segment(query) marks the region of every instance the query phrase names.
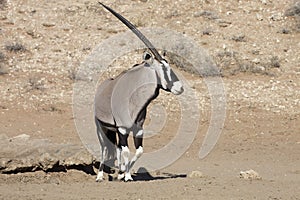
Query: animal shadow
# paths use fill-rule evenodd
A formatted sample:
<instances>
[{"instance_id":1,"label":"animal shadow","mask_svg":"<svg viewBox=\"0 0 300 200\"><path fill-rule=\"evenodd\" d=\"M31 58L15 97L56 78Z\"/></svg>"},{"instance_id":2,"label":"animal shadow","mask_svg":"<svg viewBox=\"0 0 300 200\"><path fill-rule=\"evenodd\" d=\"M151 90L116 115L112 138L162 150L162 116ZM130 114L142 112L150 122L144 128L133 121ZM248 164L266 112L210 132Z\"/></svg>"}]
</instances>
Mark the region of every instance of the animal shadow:
<instances>
[{"instance_id":1,"label":"animal shadow","mask_svg":"<svg viewBox=\"0 0 300 200\"><path fill-rule=\"evenodd\" d=\"M133 181L148 181L163 180L168 179L181 178L185 178L188 176L185 174L180 174L166 173L162 173L156 176L150 174L146 168L139 168L137 172L133 174L132 175ZM111 177L109 180L112 181L116 180L115 179Z\"/></svg>"}]
</instances>

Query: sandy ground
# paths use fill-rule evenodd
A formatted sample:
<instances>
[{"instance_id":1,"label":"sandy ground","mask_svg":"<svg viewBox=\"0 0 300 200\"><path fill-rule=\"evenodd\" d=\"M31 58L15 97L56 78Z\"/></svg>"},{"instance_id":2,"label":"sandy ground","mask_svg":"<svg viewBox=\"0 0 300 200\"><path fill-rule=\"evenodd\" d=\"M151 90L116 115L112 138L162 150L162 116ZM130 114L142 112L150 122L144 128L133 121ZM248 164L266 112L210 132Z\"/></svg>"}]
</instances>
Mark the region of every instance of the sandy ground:
<instances>
[{"instance_id":1,"label":"sandy ground","mask_svg":"<svg viewBox=\"0 0 300 200\"><path fill-rule=\"evenodd\" d=\"M95 175L76 170L46 173L41 171L13 174L0 174L0 199L158 199L300 199L299 187L300 183L300 64L299 22L295 16L286 16L286 11L293 5L293 1L191 1L141 1L134 0L123 2L106 2L140 27L161 27L183 32L208 51L221 70L226 92L226 117L221 136L215 148L206 158L199 160L198 153L210 122L210 99L202 77L177 69L189 82L190 86L197 91L201 116L197 136L190 147L179 160L163 169L143 175L139 174L134 176L136 181L127 183L107 180L100 183L95 182ZM65 0L58 2L51 1L38 3L28 0L0 1L0 62L0 91L0 133L12 137L22 134L28 134L32 138L41 139L45 138L57 143L81 143L74 124L72 109L72 88L75 80L73 76L80 64L99 43L110 36L127 29L93 1L73 1ZM157 101L167 106L170 118L160 135L145 140L145 151L149 152L162 147L173 137L180 119L180 112L164 103L175 100L163 92ZM240 177L240 171L255 170L261 178L248 180ZM20 44L22 48L16 49L16 44Z\"/></svg>"}]
</instances>

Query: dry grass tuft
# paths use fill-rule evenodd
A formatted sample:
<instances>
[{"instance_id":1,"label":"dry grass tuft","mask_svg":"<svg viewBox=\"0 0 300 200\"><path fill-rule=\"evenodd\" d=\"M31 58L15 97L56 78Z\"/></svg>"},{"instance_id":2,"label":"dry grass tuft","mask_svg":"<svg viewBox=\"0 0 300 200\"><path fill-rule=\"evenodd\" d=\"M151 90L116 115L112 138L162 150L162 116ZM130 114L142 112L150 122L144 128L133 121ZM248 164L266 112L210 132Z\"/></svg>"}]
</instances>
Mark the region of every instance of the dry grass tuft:
<instances>
[{"instance_id":1,"label":"dry grass tuft","mask_svg":"<svg viewBox=\"0 0 300 200\"><path fill-rule=\"evenodd\" d=\"M24 52L26 51L26 47L23 45L19 43L12 43L14 44L9 44L5 46L5 48L7 51L16 53L20 52Z\"/></svg>"}]
</instances>

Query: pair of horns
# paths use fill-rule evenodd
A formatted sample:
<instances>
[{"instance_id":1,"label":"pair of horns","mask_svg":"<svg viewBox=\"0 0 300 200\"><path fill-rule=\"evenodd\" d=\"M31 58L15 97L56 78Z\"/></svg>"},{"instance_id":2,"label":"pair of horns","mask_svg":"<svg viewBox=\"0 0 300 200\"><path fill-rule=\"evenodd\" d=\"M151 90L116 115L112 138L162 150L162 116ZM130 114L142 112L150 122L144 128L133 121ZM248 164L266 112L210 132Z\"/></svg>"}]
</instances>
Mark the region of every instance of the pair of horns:
<instances>
[{"instance_id":1,"label":"pair of horns","mask_svg":"<svg viewBox=\"0 0 300 200\"><path fill-rule=\"evenodd\" d=\"M100 2L97 2L109 11L116 17L121 21L137 36L148 48L153 54L156 59L160 61L164 60L153 45L136 27L130 22L128 20L118 13L114 11L114 10Z\"/></svg>"}]
</instances>

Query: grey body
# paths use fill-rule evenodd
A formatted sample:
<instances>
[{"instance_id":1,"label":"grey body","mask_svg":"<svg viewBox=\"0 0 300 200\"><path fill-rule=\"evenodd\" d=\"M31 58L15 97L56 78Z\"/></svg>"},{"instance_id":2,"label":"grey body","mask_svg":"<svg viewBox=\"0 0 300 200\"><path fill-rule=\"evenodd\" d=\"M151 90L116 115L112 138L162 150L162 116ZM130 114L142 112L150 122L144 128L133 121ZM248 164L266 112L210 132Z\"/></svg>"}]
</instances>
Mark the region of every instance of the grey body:
<instances>
[{"instance_id":1,"label":"grey body","mask_svg":"<svg viewBox=\"0 0 300 200\"><path fill-rule=\"evenodd\" d=\"M136 124L139 113L146 108L152 99L156 98L158 91L158 83L157 76L155 70L151 69L146 63L143 63L137 66L136 66L125 72L123 72L114 79L108 79L103 82L98 88L96 92L95 101L98 104L95 104L95 114L96 118L105 123L117 128L122 127L128 129L132 129ZM146 83L137 88L136 85L143 82Z\"/></svg>"},{"instance_id":2,"label":"grey body","mask_svg":"<svg viewBox=\"0 0 300 200\"><path fill-rule=\"evenodd\" d=\"M97 89L95 97L95 121L97 129L97 133L101 147L101 157L99 170L96 181L103 181L103 171L105 162L109 160L114 160L116 154L119 170L119 179L124 178L125 181L133 180L130 173L130 169L143 152L143 125L146 117L147 107L158 95L160 89L178 95L183 92L183 88L182 84L167 62L158 52L149 40L132 24L122 16L110 8L99 2L103 6L121 21L147 46L151 53L145 52L142 63L122 73L116 77L104 81ZM130 153L128 146L128 137L130 132L133 133L134 143L136 150L136 154L129 161Z\"/></svg>"}]
</instances>

